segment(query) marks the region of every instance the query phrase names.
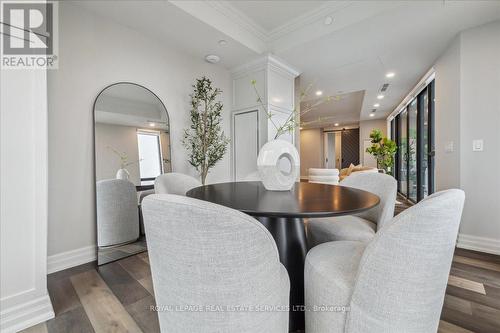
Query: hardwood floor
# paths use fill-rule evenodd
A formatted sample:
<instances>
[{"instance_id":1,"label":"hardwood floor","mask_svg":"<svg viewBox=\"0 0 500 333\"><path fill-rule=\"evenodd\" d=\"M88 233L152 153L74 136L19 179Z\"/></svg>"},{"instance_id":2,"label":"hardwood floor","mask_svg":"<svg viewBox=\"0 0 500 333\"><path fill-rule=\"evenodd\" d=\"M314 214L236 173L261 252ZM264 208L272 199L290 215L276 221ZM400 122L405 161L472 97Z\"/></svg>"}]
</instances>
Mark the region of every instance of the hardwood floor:
<instances>
[{"instance_id":1,"label":"hardwood floor","mask_svg":"<svg viewBox=\"0 0 500 333\"><path fill-rule=\"evenodd\" d=\"M151 274L147 252L139 254L98 267L93 262L48 275L48 288L56 316L50 320L24 331L26 333L42 333L133 332L159 332L159 325L156 312L149 310L155 303ZM459 249L456 249L449 278L438 333L500 333L500 256ZM395 213L396 215L412 205L403 198L397 197L400 204L396 205Z\"/></svg>"},{"instance_id":2,"label":"hardwood floor","mask_svg":"<svg viewBox=\"0 0 500 333\"><path fill-rule=\"evenodd\" d=\"M91 263L48 275L48 289L56 314L55 318L24 331L29 333L112 332L159 332L159 325L156 313L150 310L150 306L155 305L153 289L147 254L146 252L98 267ZM451 271L439 328L439 333L487 333L500 332L500 256L486 254L460 249L456 249Z\"/></svg>"}]
</instances>

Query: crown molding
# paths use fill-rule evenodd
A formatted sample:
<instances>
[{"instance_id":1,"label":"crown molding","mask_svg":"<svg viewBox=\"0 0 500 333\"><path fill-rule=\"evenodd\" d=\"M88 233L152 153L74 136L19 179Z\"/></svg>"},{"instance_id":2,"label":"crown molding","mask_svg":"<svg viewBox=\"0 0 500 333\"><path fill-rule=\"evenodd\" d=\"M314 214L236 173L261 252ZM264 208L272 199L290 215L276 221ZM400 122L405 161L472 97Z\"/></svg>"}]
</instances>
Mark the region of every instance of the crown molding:
<instances>
[{"instance_id":1,"label":"crown molding","mask_svg":"<svg viewBox=\"0 0 500 333\"><path fill-rule=\"evenodd\" d=\"M328 2L301 15L273 29L267 33L267 37L266 42L271 42L284 36L295 31L300 29L307 25L314 23L321 19L345 8L353 4L348 1L340 1L338 2Z\"/></svg>"},{"instance_id":2,"label":"crown molding","mask_svg":"<svg viewBox=\"0 0 500 333\"><path fill-rule=\"evenodd\" d=\"M169 0L169 3L179 8L199 20L205 23L243 45L258 54L262 54L267 52L268 46L266 42L263 33L256 23L255 23L244 14L225 2L221 1L195 1Z\"/></svg>"},{"instance_id":3,"label":"crown molding","mask_svg":"<svg viewBox=\"0 0 500 333\"><path fill-rule=\"evenodd\" d=\"M249 17L244 13L236 8L227 1L206 1L207 5L218 11L218 12L226 17L231 20L245 30L261 40L262 42L266 43L270 34L261 26Z\"/></svg>"},{"instance_id":4,"label":"crown molding","mask_svg":"<svg viewBox=\"0 0 500 333\"><path fill-rule=\"evenodd\" d=\"M351 5L350 1L328 2L316 8L314 8L291 20L271 30L267 30L260 25L243 12L238 9L228 1L215 0L213 1L206 1L206 4L246 31L262 41L262 42L267 44L297 30L301 29L305 26L316 22L322 18L341 10Z\"/></svg>"},{"instance_id":5,"label":"crown molding","mask_svg":"<svg viewBox=\"0 0 500 333\"><path fill-rule=\"evenodd\" d=\"M250 62L236 67L231 70L231 74L236 78L249 72L256 71L262 69L271 68L283 74L294 78L298 76L301 72L297 69L287 63L283 60L276 56L271 54L266 55L258 58Z\"/></svg>"}]
</instances>

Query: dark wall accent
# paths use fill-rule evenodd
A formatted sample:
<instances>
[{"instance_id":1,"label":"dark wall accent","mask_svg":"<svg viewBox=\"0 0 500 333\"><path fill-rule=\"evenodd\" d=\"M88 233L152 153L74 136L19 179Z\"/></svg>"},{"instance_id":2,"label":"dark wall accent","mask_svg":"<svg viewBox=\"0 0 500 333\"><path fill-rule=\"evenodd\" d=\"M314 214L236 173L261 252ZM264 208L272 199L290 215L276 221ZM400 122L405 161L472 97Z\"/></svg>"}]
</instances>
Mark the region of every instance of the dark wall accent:
<instances>
[{"instance_id":1,"label":"dark wall accent","mask_svg":"<svg viewBox=\"0 0 500 333\"><path fill-rule=\"evenodd\" d=\"M342 130L341 144L342 148L341 147L342 153L342 168L347 168L351 163L355 165L359 165L359 128L355 129Z\"/></svg>"}]
</instances>

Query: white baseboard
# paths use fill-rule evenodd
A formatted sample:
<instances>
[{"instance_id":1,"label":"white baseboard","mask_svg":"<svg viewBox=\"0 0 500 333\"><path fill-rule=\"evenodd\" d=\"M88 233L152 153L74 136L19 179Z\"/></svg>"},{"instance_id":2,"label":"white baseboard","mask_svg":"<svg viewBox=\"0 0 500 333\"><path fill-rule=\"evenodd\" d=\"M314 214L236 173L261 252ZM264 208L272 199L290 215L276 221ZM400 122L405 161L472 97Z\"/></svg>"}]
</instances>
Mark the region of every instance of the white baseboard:
<instances>
[{"instance_id":1,"label":"white baseboard","mask_svg":"<svg viewBox=\"0 0 500 333\"><path fill-rule=\"evenodd\" d=\"M47 262L47 270L48 274L53 273L58 271L76 266L93 261L97 260L96 246L88 246L77 249L61 253L54 255L48 257Z\"/></svg>"},{"instance_id":2,"label":"white baseboard","mask_svg":"<svg viewBox=\"0 0 500 333\"><path fill-rule=\"evenodd\" d=\"M458 234L457 247L465 249L483 252L500 255L500 240L496 239L475 236L463 234Z\"/></svg>"},{"instance_id":3,"label":"white baseboard","mask_svg":"<svg viewBox=\"0 0 500 333\"><path fill-rule=\"evenodd\" d=\"M55 317L50 299L48 295L45 295L7 309L2 309L0 316L0 323L1 321L0 332L6 333L17 332Z\"/></svg>"}]
</instances>

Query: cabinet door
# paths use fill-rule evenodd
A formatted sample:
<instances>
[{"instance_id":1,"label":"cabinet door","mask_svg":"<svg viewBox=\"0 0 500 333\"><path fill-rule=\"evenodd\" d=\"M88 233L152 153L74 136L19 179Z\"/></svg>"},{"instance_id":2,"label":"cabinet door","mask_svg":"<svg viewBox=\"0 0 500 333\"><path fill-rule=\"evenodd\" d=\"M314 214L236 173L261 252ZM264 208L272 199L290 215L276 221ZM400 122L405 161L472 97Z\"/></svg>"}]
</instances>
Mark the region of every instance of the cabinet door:
<instances>
[{"instance_id":1,"label":"cabinet door","mask_svg":"<svg viewBox=\"0 0 500 333\"><path fill-rule=\"evenodd\" d=\"M233 155L234 161L234 177L236 181L244 180L249 174L257 171L257 159L259 147L258 140L258 110L233 114L233 120L234 124L233 131L233 143L234 151Z\"/></svg>"}]
</instances>

